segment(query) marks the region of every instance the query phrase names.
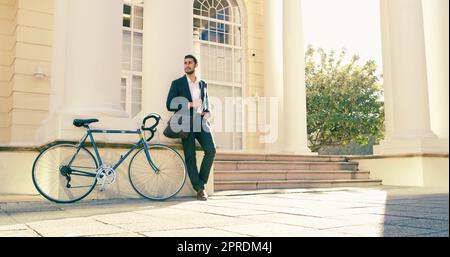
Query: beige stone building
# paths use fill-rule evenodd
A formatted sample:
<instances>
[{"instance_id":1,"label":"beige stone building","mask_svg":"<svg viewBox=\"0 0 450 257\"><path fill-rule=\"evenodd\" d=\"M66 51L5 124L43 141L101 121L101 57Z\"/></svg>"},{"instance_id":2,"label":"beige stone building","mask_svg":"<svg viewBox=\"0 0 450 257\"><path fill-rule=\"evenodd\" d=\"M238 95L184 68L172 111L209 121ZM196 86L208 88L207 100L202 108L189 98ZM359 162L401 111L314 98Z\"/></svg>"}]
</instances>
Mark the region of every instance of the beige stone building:
<instances>
[{"instance_id":1,"label":"beige stone building","mask_svg":"<svg viewBox=\"0 0 450 257\"><path fill-rule=\"evenodd\" d=\"M31 168L40 148L58 141L78 141L84 132L71 124L74 118L99 118L98 127L108 129L135 129L147 113L160 113L166 122L169 115L165 108L165 101L171 81L183 75L182 58L188 53L195 53L200 59L200 76L209 83L210 96L214 96L217 104L215 125L226 131L215 133L215 139L219 152L312 155L307 146L303 51L301 0L28 0L0 0L0 194L36 194L31 179ZM381 9L386 121L386 139L374 149L376 155L349 158L360 163L358 168L371 171L371 178L381 179L385 185L448 187L448 109L448 21L448 0L380 0ZM98 136L97 140L108 143L105 151L114 160L134 138L122 136ZM278 130L276 140L262 142L265 131L248 129L258 127L273 118ZM265 109L251 102L259 103L262 97L277 99L278 109ZM132 190L119 184L109 194L132 195ZM225 105L227 97L246 99L247 104ZM162 124L155 141L179 145L176 141L165 139L161 132ZM123 181L126 185L126 168L122 168ZM121 143L117 147L109 143ZM212 181L209 190L213 191Z\"/></svg>"}]
</instances>

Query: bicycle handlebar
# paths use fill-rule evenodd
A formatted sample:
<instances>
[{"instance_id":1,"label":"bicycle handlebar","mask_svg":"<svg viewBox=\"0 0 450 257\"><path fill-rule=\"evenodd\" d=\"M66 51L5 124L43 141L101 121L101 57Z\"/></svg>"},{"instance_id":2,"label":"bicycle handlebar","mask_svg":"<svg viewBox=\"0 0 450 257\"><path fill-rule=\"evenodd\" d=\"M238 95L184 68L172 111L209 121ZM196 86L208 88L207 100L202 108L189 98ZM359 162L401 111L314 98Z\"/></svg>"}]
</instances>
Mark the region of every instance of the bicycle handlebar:
<instances>
[{"instance_id":1,"label":"bicycle handlebar","mask_svg":"<svg viewBox=\"0 0 450 257\"><path fill-rule=\"evenodd\" d=\"M151 136L147 139L145 140L148 142L154 137L154 133L155 133L157 129L155 128L157 127L159 123L161 118L160 115L159 115L155 113L152 113L150 114L144 118L141 128L144 131L149 131L151 132ZM155 121L155 123L151 126L147 128L145 125L146 121L150 119L154 119Z\"/></svg>"}]
</instances>

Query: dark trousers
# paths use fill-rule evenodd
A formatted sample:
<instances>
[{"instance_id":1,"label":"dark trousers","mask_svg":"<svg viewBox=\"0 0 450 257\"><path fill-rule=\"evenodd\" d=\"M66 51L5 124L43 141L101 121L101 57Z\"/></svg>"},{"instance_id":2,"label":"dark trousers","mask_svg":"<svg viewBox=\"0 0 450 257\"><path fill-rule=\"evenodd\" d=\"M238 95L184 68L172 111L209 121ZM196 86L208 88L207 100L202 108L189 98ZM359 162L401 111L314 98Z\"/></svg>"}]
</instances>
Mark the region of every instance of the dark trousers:
<instances>
[{"instance_id":1,"label":"dark trousers","mask_svg":"<svg viewBox=\"0 0 450 257\"><path fill-rule=\"evenodd\" d=\"M188 138L182 139L182 143L184 151L185 159L188 175L194 188L197 192L205 189L205 185L208 181L208 179L212 165L213 164L216 152L214 141L211 133L203 131L199 132L190 132ZM201 164L200 171L198 171L196 159L195 142L196 138L201 146L204 152L204 157Z\"/></svg>"}]
</instances>

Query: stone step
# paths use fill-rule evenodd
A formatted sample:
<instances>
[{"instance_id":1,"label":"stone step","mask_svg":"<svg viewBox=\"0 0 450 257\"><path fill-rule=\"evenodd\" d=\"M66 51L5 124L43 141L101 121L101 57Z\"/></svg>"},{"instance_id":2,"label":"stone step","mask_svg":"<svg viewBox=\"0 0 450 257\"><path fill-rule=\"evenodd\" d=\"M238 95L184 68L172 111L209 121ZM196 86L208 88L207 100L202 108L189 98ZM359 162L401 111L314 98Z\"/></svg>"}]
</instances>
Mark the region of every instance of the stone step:
<instances>
[{"instance_id":1,"label":"stone step","mask_svg":"<svg viewBox=\"0 0 450 257\"><path fill-rule=\"evenodd\" d=\"M358 167L358 162L312 162L290 161L214 161L214 170L217 171L225 170L223 171L242 170L344 170L357 171Z\"/></svg>"},{"instance_id":2,"label":"stone step","mask_svg":"<svg viewBox=\"0 0 450 257\"><path fill-rule=\"evenodd\" d=\"M217 153L215 159L217 161L292 161L315 162L345 162L347 161L346 157L340 156L329 156L319 155L315 156L307 155L300 155L278 154L263 154L241 153Z\"/></svg>"},{"instance_id":3,"label":"stone step","mask_svg":"<svg viewBox=\"0 0 450 257\"><path fill-rule=\"evenodd\" d=\"M332 171L328 170L313 170L315 171L307 170L266 170L262 171L250 170L228 171L223 171L216 170L214 174L214 181L259 181L282 180L319 180L342 179L369 179L370 172L366 171L357 171L335 170Z\"/></svg>"},{"instance_id":4,"label":"stone step","mask_svg":"<svg viewBox=\"0 0 450 257\"><path fill-rule=\"evenodd\" d=\"M260 181L215 181L214 186L214 191L235 190L251 190L274 189L287 189L310 188L320 188L343 187L360 187L377 186L381 185L382 180L370 179L352 179L348 180L344 179L345 180L282 180Z\"/></svg>"}]
</instances>

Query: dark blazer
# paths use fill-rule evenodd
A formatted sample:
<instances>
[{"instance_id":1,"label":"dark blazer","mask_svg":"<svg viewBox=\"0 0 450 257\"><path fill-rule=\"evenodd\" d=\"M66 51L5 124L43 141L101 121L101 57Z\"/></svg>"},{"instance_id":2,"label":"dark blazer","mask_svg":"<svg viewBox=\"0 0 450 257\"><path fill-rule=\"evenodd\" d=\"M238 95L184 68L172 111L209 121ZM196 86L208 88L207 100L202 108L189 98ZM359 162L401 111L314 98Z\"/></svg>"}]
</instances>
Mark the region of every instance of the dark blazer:
<instances>
[{"instance_id":1,"label":"dark blazer","mask_svg":"<svg viewBox=\"0 0 450 257\"><path fill-rule=\"evenodd\" d=\"M189 83L188 82L186 74L185 76L173 81L171 85L170 90L167 97L166 104L167 110L173 112L177 112L182 109L187 110L187 103L193 101L192 98L189 87ZM200 82L201 98L203 105L203 112L210 112L209 99L207 89L207 83L202 80ZM180 97L184 98L182 102L177 101L177 107L172 109L170 105L173 99L178 98L176 97ZM193 114L193 108L191 108L190 113Z\"/></svg>"}]
</instances>

